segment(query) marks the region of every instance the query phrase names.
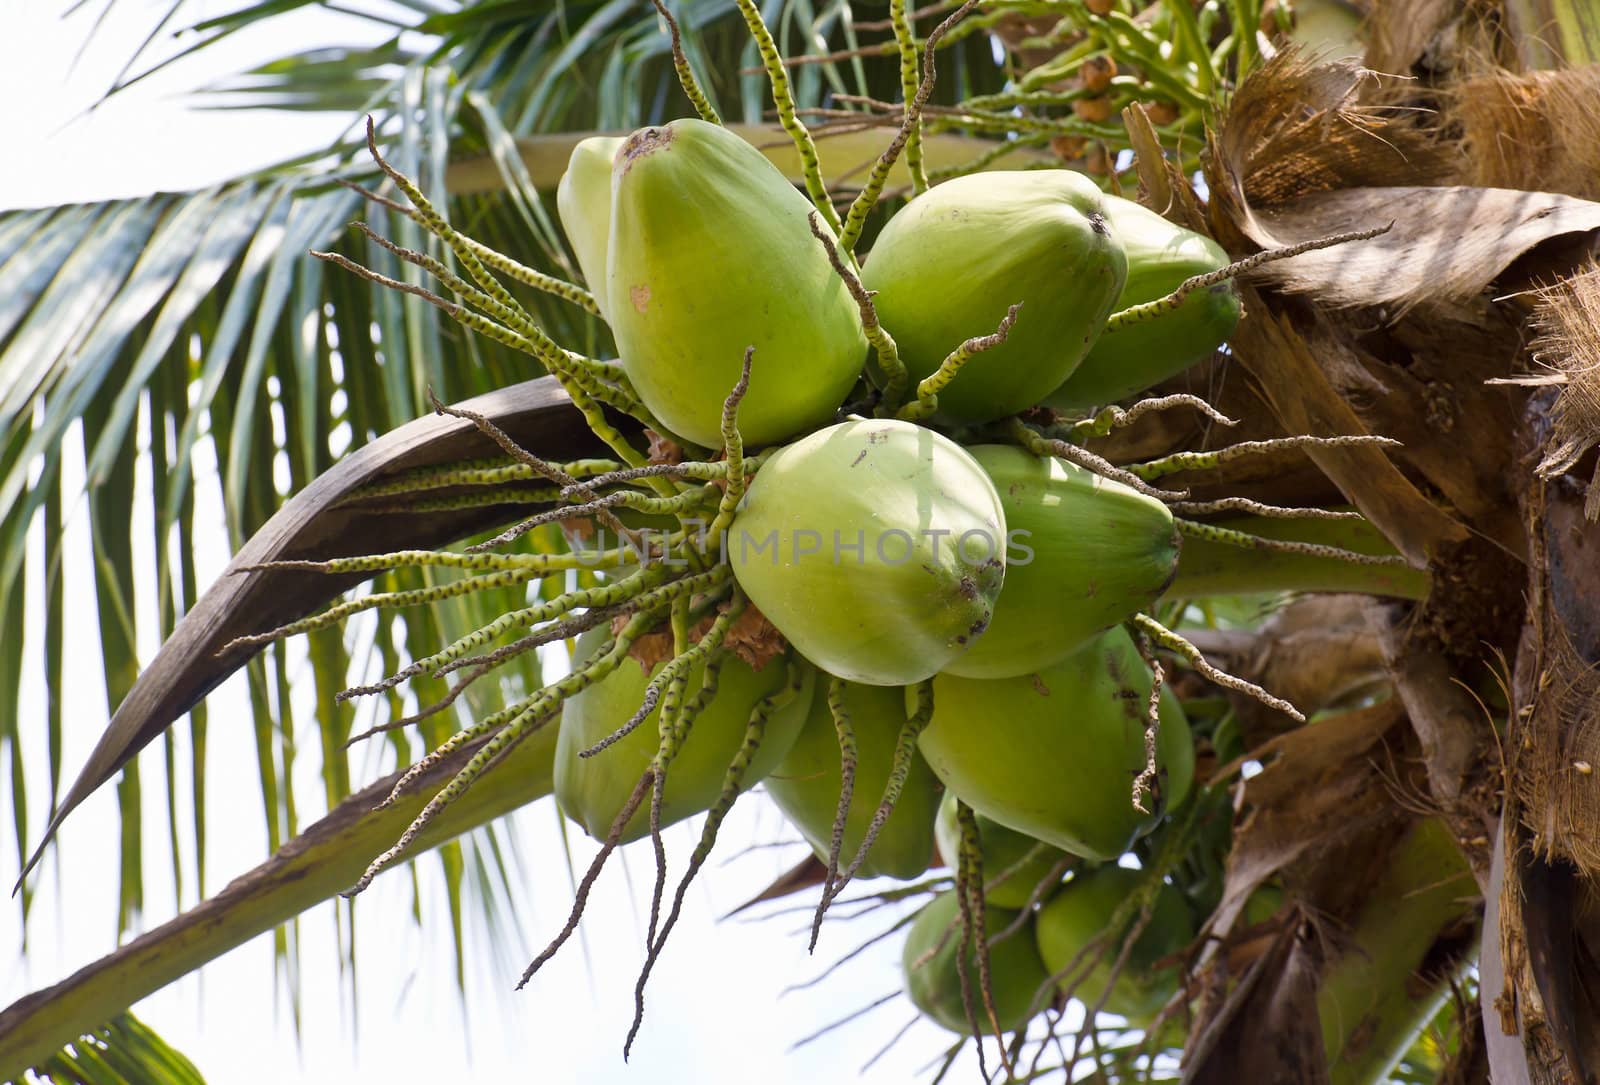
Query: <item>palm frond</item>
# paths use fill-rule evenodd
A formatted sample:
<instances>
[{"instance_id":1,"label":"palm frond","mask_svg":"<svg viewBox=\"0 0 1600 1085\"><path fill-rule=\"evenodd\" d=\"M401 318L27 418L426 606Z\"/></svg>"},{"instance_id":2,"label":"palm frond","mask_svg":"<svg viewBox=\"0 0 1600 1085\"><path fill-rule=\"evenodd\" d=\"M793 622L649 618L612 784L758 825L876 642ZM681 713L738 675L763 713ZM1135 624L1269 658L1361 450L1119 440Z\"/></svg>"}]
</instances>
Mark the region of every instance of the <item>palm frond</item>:
<instances>
[{"instance_id":1,"label":"palm frond","mask_svg":"<svg viewBox=\"0 0 1600 1085\"><path fill-rule=\"evenodd\" d=\"M123 1012L100 1027L89 1030L31 1068L31 1080L50 1085L205 1085L204 1078L190 1061L131 1013Z\"/></svg>"}]
</instances>

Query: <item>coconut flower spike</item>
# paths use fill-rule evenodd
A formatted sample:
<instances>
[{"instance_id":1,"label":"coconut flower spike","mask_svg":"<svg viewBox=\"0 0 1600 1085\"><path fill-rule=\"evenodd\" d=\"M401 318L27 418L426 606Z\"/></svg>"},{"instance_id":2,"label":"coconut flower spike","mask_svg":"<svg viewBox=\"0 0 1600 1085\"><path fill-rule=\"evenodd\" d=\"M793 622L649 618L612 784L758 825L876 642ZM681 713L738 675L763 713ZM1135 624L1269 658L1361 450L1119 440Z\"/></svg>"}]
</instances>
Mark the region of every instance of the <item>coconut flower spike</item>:
<instances>
[{"instance_id":1,"label":"coconut flower spike","mask_svg":"<svg viewBox=\"0 0 1600 1085\"><path fill-rule=\"evenodd\" d=\"M938 411L938 393L956 377L962 368L977 355L1005 342L1022 308L1021 302L1009 306L994 332L987 335L968 338L946 357L935 372L919 382L915 393L916 399L899 410L897 417L907 421L921 421Z\"/></svg>"},{"instance_id":2,"label":"coconut flower spike","mask_svg":"<svg viewBox=\"0 0 1600 1085\"><path fill-rule=\"evenodd\" d=\"M828 908L858 871L897 804L911 770L917 747L917 739L931 722L934 704L931 679L914 685L914 710L901 728L882 798L851 862L830 885L825 885L813 919L808 951L814 951L820 932L821 924Z\"/></svg>"},{"instance_id":3,"label":"coconut flower spike","mask_svg":"<svg viewBox=\"0 0 1600 1085\"><path fill-rule=\"evenodd\" d=\"M1207 679L1220 686L1249 696L1266 706L1286 714L1298 723L1305 723L1305 717L1294 705L1269 693L1259 686L1221 670L1210 663L1195 645L1149 616L1141 613L1130 620L1130 631L1136 636L1143 635L1159 645L1181 656Z\"/></svg>"},{"instance_id":4,"label":"coconut flower spike","mask_svg":"<svg viewBox=\"0 0 1600 1085\"><path fill-rule=\"evenodd\" d=\"M936 80L935 52L942 38L978 4L979 0L967 0L964 4L939 24L929 35L924 45L922 78L913 96L905 101L903 122L895 137L874 163L865 184L849 208L842 228L839 232L839 246L845 252L852 252L865 224L868 215L878 202L891 169L915 133L920 141L922 111L932 93Z\"/></svg>"},{"instance_id":5,"label":"coconut flower spike","mask_svg":"<svg viewBox=\"0 0 1600 1085\"><path fill-rule=\"evenodd\" d=\"M1166 296L1113 313L1107 319L1101 334L1111 334L1146 320L1152 319L1178 308L1192 292L1228 281L1265 264L1346 243L1371 239L1388 232L1393 226L1392 222L1382 227L1334 235L1298 244L1266 250L1235 262L1215 271L1194 276L1186 280Z\"/></svg>"},{"instance_id":6,"label":"coconut flower spike","mask_svg":"<svg viewBox=\"0 0 1600 1085\"><path fill-rule=\"evenodd\" d=\"M755 0L735 0L753 38L770 83L775 108L781 125L793 140L801 161L802 173L808 195L828 226L837 233L841 225L825 186L814 139L797 114L787 71L778 48Z\"/></svg>"},{"instance_id":7,"label":"coconut flower spike","mask_svg":"<svg viewBox=\"0 0 1600 1085\"><path fill-rule=\"evenodd\" d=\"M830 835L830 845L822 891L824 899L830 897L839 874L839 861L849 810L853 802L858 750L850 713L844 697L847 684L843 679L830 675L826 695L827 703L835 729L840 753L841 777L840 794Z\"/></svg>"},{"instance_id":8,"label":"coconut flower spike","mask_svg":"<svg viewBox=\"0 0 1600 1085\"><path fill-rule=\"evenodd\" d=\"M451 803L462 795L491 764L529 734L549 722L564 700L605 677L620 664L633 640L657 620L654 615L636 615L617 639L611 651L548 688L529 705L492 735L464 766L424 807L393 846L375 859L352 887L343 894L347 899L361 893L377 875L404 855L421 832ZM460 736L470 733L463 731L454 736L456 749L461 745ZM487 727L488 721L471 731L477 732Z\"/></svg>"},{"instance_id":9,"label":"coconut flower spike","mask_svg":"<svg viewBox=\"0 0 1600 1085\"><path fill-rule=\"evenodd\" d=\"M814 211L809 218L811 232L823 246L834 269L843 281L858 307L864 334L872 346L885 378L877 413L881 416L892 414L898 406L909 379L908 371L900 358L895 341L879 320L870 292L866 290L852 266L854 261L841 253L834 239L821 225Z\"/></svg>"},{"instance_id":10,"label":"coconut flower spike","mask_svg":"<svg viewBox=\"0 0 1600 1085\"><path fill-rule=\"evenodd\" d=\"M743 356L740 376L725 401L721 424L726 466L725 487L715 516L705 533L709 539L718 540L731 524L740 501L745 493L747 481L743 442L738 427L738 408L749 389L755 346L749 346Z\"/></svg>"},{"instance_id":11,"label":"coconut flower spike","mask_svg":"<svg viewBox=\"0 0 1600 1085\"><path fill-rule=\"evenodd\" d=\"M658 937L651 945L636 985L635 1017L624 1044L624 1058L628 1056L642 1022L644 1004L643 995L650 973L679 917L689 887L713 850L721 825L744 788L744 780L764 738L767 724L773 714L797 697L804 684L804 664L791 660L788 665L788 679L782 688L758 702L752 711L742 743L725 774L722 791L707 815L700 840L690 858L688 868L676 887L672 903Z\"/></svg>"},{"instance_id":12,"label":"coconut flower spike","mask_svg":"<svg viewBox=\"0 0 1600 1085\"><path fill-rule=\"evenodd\" d=\"M667 26L670 38L674 67L681 87L700 118L709 123L721 125L722 121L699 82L683 48L681 30L677 21L663 0L650 0Z\"/></svg>"}]
</instances>

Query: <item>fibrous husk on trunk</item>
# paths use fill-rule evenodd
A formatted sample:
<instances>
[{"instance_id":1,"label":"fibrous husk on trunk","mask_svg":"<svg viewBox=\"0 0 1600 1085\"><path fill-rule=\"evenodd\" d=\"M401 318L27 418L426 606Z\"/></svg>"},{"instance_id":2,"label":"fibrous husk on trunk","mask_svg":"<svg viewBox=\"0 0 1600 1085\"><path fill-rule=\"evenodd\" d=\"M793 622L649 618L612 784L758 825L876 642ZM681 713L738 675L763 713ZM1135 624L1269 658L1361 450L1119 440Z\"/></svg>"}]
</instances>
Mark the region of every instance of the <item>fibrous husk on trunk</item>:
<instances>
[{"instance_id":1,"label":"fibrous husk on trunk","mask_svg":"<svg viewBox=\"0 0 1600 1085\"><path fill-rule=\"evenodd\" d=\"M1546 371L1532 380L1560 386L1560 391L1550 412L1550 433L1536 472L1546 481L1573 470L1583 456L1600 443L1600 266L1592 266L1587 270L1541 291L1532 322L1539 335L1531 345L1532 357ZM1600 463L1589 484L1583 512L1590 522L1600 518ZM1600 84L1596 85L1596 100L1600 102Z\"/></svg>"},{"instance_id":2,"label":"fibrous husk on trunk","mask_svg":"<svg viewBox=\"0 0 1600 1085\"><path fill-rule=\"evenodd\" d=\"M1444 119L1460 131L1462 179L1472 184L1493 187L1516 187L1566 194L1587 199L1600 198L1600 113L1594 106L1600 95L1600 65L1517 73L1495 69L1450 85Z\"/></svg>"},{"instance_id":3,"label":"fibrous husk on trunk","mask_svg":"<svg viewBox=\"0 0 1600 1085\"><path fill-rule=\"evenodd\" d=\"M1563 475L1534 482L1525 503L1535 558L1529 575L1530 617L1517 662L1518 709L1509 733L1505 755L1508 798L1519 812L1533 853L1542 859L1567 861L1586 877L1600 877L1600 667L1600 561L1600 526L1584 518L1580 488Z\"/></svg>"}]
</instances>

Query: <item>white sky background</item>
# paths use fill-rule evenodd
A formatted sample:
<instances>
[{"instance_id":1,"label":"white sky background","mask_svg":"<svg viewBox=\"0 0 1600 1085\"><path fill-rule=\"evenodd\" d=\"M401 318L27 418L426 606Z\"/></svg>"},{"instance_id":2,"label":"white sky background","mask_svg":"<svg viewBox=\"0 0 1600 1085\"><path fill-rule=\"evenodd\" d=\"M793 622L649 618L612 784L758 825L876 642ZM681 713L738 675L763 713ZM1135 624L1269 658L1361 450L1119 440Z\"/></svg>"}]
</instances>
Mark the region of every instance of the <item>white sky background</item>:
<instances>
[{"instance_id":1,"label":"white sky background","mask_svg":"<svg viewBox=\"0 0 1600 1085\"><path fill-rule=\"evenodd\" d=\"M893 922L890 911L830 928L815 959L806 959L799 915L757 924L713 921L802 856L802 848L757 851L720 865L749 842L796 838L768 801L759 797L740 802L651 982L649 1012L630 1067L619 1056L630 1015L651 867L648 844L636 845L601 878L584 923L585 945L575 939L525 992L512 994L511 980L562 922L572 896L552 805L546 801L514 816L522 863L515 926L523 946L511 960L491 961L470 915L467 1012L455 988L446 911L434 862L418 864L427 896L426 930L413 924L406 875L388 874L362 899L357 912L358 1006L353 1013L341 990L331 906L306 914L300 925L304 996L298 1041L273 971L270 936L264 935L134 1007L135 1012L192 1059L211 1082L450 1081L810 1082L847 1079L914 1014L902 998L791 1056L784 1052L795 1039L898 987L900 938L891 936L815 990L780 998L780 992ZM330 142L349 121L340 116L190 111L181 92L279 55L373 31L364 24L317 11L299 11L235 37L85 115L167 4L122 0L76 67L72 62L104 0L63 22L64 0L0 0L9 45L0 80L0 208L92 200L201 186ZM69 820L39 884L26 954L14 903L0 902L0 1005L55 981L115 947L117 830L113 787L107 785ZM265 858L266 840L243 675L210 697L208 889L212 891ZM66 777L75 773L107 720L89 577L79 575L67 604ZM144 755L146 929L176 913L167 846L163 759L158 742ZM36 534L29 552L29 667L22 695L24 734L35 735L33 764L43 767L41 538ZM923 1022L860 1081L909 1082L949 1044L948 1033ZM214 485L198 489L202 587L225 565L223 517ZM303 825L321 812L315 736L308 725L298 742L297 784ZM72 511L67 542L70 567L82 574L90 547L82 503ZM154 655L154 599L138 598L142 662ZM698 820L669 833L668 846L680 871L698 833ZM19 863L9 826L0 836L0 881L8 886ZM153 580L149 533L135 528L141 591ZM172 25L185 26L231 5L194 1ZM67 493L82 485L77 434L69 441ZM45 821L43 782L30 791L33 836ZM575 831L575 856L586 864L594 845ZM180 723L179 766L188 765L187 726ZM8 782L0 779L0 810L10 810ZM977 1069L960 1067L949 1080L971 1080ZM135 508L136 525L148 524L149 508ZM201 446L195 464L203 472L210 445ZM194 904L190 875L181 906Z\"/></svg>"}]
</instances>

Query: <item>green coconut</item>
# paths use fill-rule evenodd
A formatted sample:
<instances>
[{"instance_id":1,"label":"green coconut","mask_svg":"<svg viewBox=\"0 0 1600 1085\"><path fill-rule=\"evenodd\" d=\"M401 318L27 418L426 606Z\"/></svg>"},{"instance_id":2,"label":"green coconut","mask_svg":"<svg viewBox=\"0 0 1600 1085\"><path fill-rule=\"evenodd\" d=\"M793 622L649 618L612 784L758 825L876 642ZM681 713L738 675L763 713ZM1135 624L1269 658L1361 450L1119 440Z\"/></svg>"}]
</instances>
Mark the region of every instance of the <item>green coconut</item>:
<instances>
[{"instance_id":1,"label":"green coconut","mask_svg":"<svg viewBox=\"0 0 1600 1085\"><path fill-rule=\"evenodd\" d=\"M607 272L608 316L625 369L645 405L673 432L708 447L719 447L723 403L740 376L746 348L754 348L750 386L738 412L741 436L751 446L776 442L829 422L860 376L867 350L858 307L807 224L813 207L760 151L722 127L689 118L633 132L614 161Z\"/></svg>"},{"instance_id":2,"label":"green coconut","mask_svg":"<svg viewBox=\"0 0 1600 1085\"><path fill-rule=\"evenodd\" d=\"M1068 411L1108 405L1149 388L1207 358L1233 333L1241 314L1241 303L1231 281L1192 292L1178 308L1100 336L1075 372L1045 400L1051 406ZM1114 309L1119 310L1163 298L1192 276L1218 271L1230 262L1227 253L1210 238L1177 225L1132 201L1107 195L1104 207L1113 232L1127 254L1127 278Z\"/></svg>"},{"instance_id":3,"label":"green coconut","mask_svg":"<svg viewBox=\"0 0 1600 1085\"><path fill-rule=\"evenodd\" d=\"M1003 908L1019 909L1027 905L1036 887L1049 876L1066 856L1061 850L1008 828L975 811L981 849L987 902ZM936 838L941 856L953 870L957 865L960 846L960 830L957 818L957 797L947 791L939 808L935 828Z\"/></svg>"},{"instance_id":4,"label":"green coconut","mask_svg":"<svg viewBox=\"0 0 1600 1085\"><path fill-rule=\"evenodd\" d=\"M1069 966L1092 940L1105 934L1105 950L1085 973L1081 965L1062 982L1065 987L1082 975L1074 990L1075 997L1093 1007L1105 992L1123 940L1138 912L1123 926L1113 931L1109 926L1118 907L1141 888L1144 873L1109 864L1091 871L1078 871L1041 909L1035 919L1039 953L1049 974L1056 975ZM1164 882L1154 898L1150 919L1133 944L1106 998L1103 1009L1141 1023L1156 1014L1177 991L1179 972L1175 961L1159 967L1157 962L1181 953L1194 938L1194 924L1182 893Z\"/></svg>"},{"instance_id":5,"label":"green coconut","mask_svg":"<svg viewBox=\"0 0 1600 1085\"><path fill-rule=\"evenodd\" d=\"M1014 446L984 445L968 448L996 485L1012 538L1005 583L988 630L966 653L948 663L946 672L966 677L999 678L1025 675L1057 663L1104 630L1151 606L1175 576L1180 544L1171 513L1161 502L1098 474L1054 458L1040 458Z\"/></svg>"},{"instance_id":6,"label":"green coconut","mask_svg":"<svg viewBox=\"0 0 1600 1085\"><path fill-rule=\"evenodd\" d=\"M827 860L842 784L841 757L836 728L825 689L817 690L805 725L790 752L765 780L765 789L821 859ZM899 734L905 722L904 699L898 688L846 684L843 695L856 745L852 800L846 818L840 862L845 865L855 855L876 812L891 771ZM861 875L909 879L918 876L930 866L934 843L934 819L939 800L939 783L920 756L916 754L897 803L859 869Z\"/></svg>"},{"instance_id":7,"label":"green coconut","mask_svg":"<svg viewBox=\"0 0 1600 1085\"><path fill-rule=\"evenodd\" d=\"M1131 785L1146 763L1143 738L1151 675L1125 630L1119 625L1057 665L1014 679L973 679L942 673L934 680L934 717L918 739L921 751L946 788L977 811L1010 828L1089 860L1109 862L1125 852L1133 841L1156 825L1162 810L1142 813L1132 806ZM1170 810L1183 802L1192 781L1194 754L1188 723L1179 700L1164 686L1161 696L1157 762L1164 805Z\"/></svg>"},{"instance_id":8,"label":"green coconut","mask_svg":"<svg viewBox=\"0 0 1600 1085\"><path fill-rule=\"evenodd\" d=\"M642 704L648 683L666 663L658 663L647 676L640 664L627 659L614 672L568 699L563 709L555 757L554 792L563 811L596 839L604 839L659 747L659 706L629 735L588 759L578 756L626 722ZM788 670L781 658L756 671L737 657L725 654L714 699L695 720L686 740L668 768L660 822L665 826L709 809L721 794L727 768L742 745L751 713L758 703L785 687ZM769 715L762 742L742 782L745 791L761 780L788 754L805 722L815 682L809 667L803 687ZM603 626L580 636L574 658L577 668L603 648L611 635ZM648 800L628 823L620 841L627 843L649 833ZM701 688L705 664L690 668L687 687L690 697Z\"/></svg>"},{"instance_id":9,"label":"green coconut","mask_svg":"<svg viewBox=\"0 0 1600 1085\"><path fill-rule=\"evenodd\" d=\"M1069 170L990 171L949 180L918 196L886 223L861 271L864 285L874 292L878 316L893 337L913 382L928 376L967 338L993 334L1012 303L1023 307L1005 342L973 357L939 396L939 413L956 421L983 422L1026 410L1062 384L1085 357L1122 290L1127 268L1121 245L1106 218L1101 190L1085 176Z\"/></svg>"},{"instance_id":10,"label":"green coconut","mask_svg":"<svg viewBox=\"0 0 1600 1085\"><path fill-rule=\"evenodd\" d=\"M573 150L568 166L558 184L556 196L558 217L576 257L583 277L604 317L607 309L606 262L609 235L612 164L624 138L595 136L580 141Z\"/></svg>"},{"instance_id":11,"label":"green coconut","mask_svg":"<svg viewBox=\"0 0 1600 1085\"><path fill-rule=\"evenodd\" d=\"M935 897L915 916L902 951L902 969L908 997L921 1012L949 1030L970 1035L972 1028L964 1007L957 955L961 948L960 908L956 893L946 892ZM1026 1025L1036 992L1049 980L1031 930L1032 920L1021 930L989 949L991 990L996 1017L1001 1031L1011 1031ZM988 1023L980 988L978 958L973 949L967 946L967 974L972 1005L982 1031L988 1032ZM1005 908L985 908L985 933L992 936L1010 925L1019 914ZM938 947L918 968L913 966ZM952 922L957 925L946 938Z\"/></svg>"},{"instance_id":12,"label":"green coconut","mask_svg":"<svg viewBox=\"0 0 1600 1085\"><path fill-rule=\"evenodd\" d=\"M1005 571L1006 523L998 494L977 461L958 445L930 429L895 420L853 420L822 429L771 454L754 477L723 545L737 580L753 602L803 656L832 675L871 685L905 685L926 679L964 652L987 628Z\"/></svg>"}]
</instances>

